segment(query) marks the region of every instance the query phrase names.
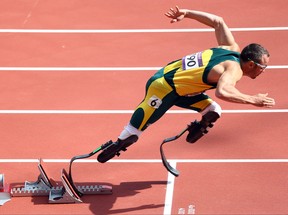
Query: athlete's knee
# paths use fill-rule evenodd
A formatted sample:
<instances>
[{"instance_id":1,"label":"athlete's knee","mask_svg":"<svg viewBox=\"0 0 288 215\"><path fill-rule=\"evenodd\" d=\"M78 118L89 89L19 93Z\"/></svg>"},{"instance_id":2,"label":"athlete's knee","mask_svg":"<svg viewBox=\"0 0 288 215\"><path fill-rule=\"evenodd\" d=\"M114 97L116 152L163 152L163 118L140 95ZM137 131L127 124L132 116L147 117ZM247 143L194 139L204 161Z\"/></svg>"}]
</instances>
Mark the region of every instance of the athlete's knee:
<instances>
[{"instance_id":1,"label":"athlete's knee","mask_svg":"<svg viewBox=\"0 0 288 215\"><path fill-rule=\"evenodd\" d=\"M124 147L121 147L125 149L137 141L139 137L142 133L143 132L139 130L133 126L129 123L124 129L119 136L117 142L120 142L118 143Z\"/></svg>"},{"instance_id":2,"label":"athlete's knee","mask_svg":"<svg viewBox=\"0 0 288 215\"><path fill-rule=\"evenodd\" d=\"M142 133L143 132L139 130L130 123L126 126L125 126L123 130L120 134L118 138L121 140L123 140L131 136L132 135L137 135L139 137Z\"/></svg>"},{"instance_id":3,"label":"athlete's knee","mask_svg":"<svg viewBox=\"0 0 288 215\"><path fill-rule=\"evenodd\" d=\"M201 112L202 116L202 118L200 122L204 128L205 127L212 128L215 122L220 118L222 111L222 110L221 106L214 101L211 104Z\"/></svg>"},{"instance_id":4,"label":"athlete's knee","mask_svg":"<svg viewBox=\"0 0 288 215\"><path fill-rule=\"evenodd\" d=\"M215 112L219 114L217 115L221 116L222 112L222 109L220 105L214 101L208 106L201 112L201 113L203 117L206 113L211 112Z\"/></svg>"},{"instance_id":5,"label":"athlete's knee","mask_svg":"<svg viewBox=\"0 0 288 215\"><path fill-rule=\"evenodd\" d=\"M208 133L209 129L213 127L215 122L220 118L221 114L221 107L215 102L214 102L202 112L202 117L201 121L198 121L196 120L189 125L188 126L188 132L189 132L187 136L186 141L190 143L194 143L198 140L203 136Z\"/></svg>"}]
</instances>

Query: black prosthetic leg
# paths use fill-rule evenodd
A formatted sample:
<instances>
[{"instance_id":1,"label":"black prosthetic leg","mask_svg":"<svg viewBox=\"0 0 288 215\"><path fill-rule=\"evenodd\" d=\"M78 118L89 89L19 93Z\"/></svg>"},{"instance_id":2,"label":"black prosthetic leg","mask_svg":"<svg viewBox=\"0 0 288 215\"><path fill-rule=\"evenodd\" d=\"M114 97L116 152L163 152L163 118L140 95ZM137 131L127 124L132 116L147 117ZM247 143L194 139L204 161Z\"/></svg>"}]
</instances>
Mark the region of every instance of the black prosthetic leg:
<instances>
[{"instance_id":1,"label":"black prosthetic leg","mask_svg":"<svg viewBox=\"0 0 288 215\"><path fill-rule=\"evenodd\" d=\"M116 155L118 156L120 155L120 151L126 151L128 147L134 143L138 140L138 136L136 135L131 135L131 136L123 140L118 139L116 142L112 142L112 140L111 140L106 143L107 145L107 147L98 155L97 159L100 163L104 163L111 159Z\"/></svg>"},{"instance_id":2,"label":"black prosthetic leg","mask_svg":"<svg viewBox=\"0 0 288 215\"><path fill-rule=\"evenodd\" d=\"M208 129L213 127L214 123L215 122L216 122L219 117L220 117L218 113L211 111L209 112L208 112L204 115L203 115L201 120L200 122L196 120L189 125L188 126L188 130L189 132L187 136L186 141L190 143L194 143L202 137L203 135L208 133Z\"/></svg>"}]
</instances>

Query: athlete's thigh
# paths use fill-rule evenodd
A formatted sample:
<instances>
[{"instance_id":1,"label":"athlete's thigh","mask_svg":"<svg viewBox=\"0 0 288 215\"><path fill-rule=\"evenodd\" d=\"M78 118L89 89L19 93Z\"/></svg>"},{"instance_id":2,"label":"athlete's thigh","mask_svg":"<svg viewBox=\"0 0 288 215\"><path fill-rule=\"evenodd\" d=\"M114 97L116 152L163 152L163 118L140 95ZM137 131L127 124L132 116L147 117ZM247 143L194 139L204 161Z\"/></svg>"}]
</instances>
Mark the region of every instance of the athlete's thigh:
<instances>
[{"instance_id":1,"label":"athlete's thigh","mask_svg":"<svg viewBox=\"0 0 288 215\"><path fill-rule=\"evenodd\" d=\"M201 112L202 111L214 101L205 93L201 93L193 96L181 96L175 105L179 107L180 107L197 111L197 112Z\"/></svg>"},{"instance_id":2,"label":"athlete's thigh","mask_svg":"<svg viewBox=\"0 0 288 215\"><path fill-rule=\"evenodd\" d=\"M163 77L155 80L149 84L146 88L146 94L144 99L138 106L134 112L130 121L133 126L140 130L144 130L151 124L155 122L163 116L167 110L171 108L175 103L178 97L174 91L166 82Z\"/></svg>"}]
</instances>

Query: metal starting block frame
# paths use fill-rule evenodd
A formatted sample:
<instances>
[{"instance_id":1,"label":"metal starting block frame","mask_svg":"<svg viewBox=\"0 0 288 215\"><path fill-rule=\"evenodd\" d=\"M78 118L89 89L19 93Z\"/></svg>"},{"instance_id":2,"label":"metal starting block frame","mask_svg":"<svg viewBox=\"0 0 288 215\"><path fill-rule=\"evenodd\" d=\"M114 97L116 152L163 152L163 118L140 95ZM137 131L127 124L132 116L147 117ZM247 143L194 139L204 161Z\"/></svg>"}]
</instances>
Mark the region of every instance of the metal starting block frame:
<instances>
[{"instance_id":1,"label":"metal starting block frame","mask_svg":"<svg viewBox=\"0 0 288 215\"><path fill-rule=\"evenodd\" d=\"M82 185L76 186L70 182L69 177L65 169L62 169L61 175L61 179L63 186L53 186L53 185L48 177L41 164L41 160L39 160L38 167L40 174L36 182L30 182L26 181L24 186L19 187L15 187L11 189L11 197L26 197L31 196L29 197L42 196L49 196L49 200L48 203L55 204L78 203L82 203L81 196L79 196L79 192L85 195L105 195L112 194L112 186L104 185Z\"/></svg>"}]
</instances>

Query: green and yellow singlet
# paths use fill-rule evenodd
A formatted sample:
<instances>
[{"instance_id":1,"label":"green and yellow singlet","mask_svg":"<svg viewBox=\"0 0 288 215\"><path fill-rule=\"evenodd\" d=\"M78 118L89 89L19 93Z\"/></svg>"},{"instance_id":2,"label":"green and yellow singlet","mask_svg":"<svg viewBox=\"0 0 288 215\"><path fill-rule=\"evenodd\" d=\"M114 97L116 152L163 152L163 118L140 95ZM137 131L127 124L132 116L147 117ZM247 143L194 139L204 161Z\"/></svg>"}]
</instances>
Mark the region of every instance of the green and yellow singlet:
<instances>
[{"instance_id":1,"label":"green and yellow singlet","mask_svg":"<svg viewBox=\"0 0 288 215\"><path fill-rule=\"evenodd\" d=\"M164 69L164 75L165 79L176 91L180 96L197 94L205 91L212 88L216 88L216 85L208 84L207 77L211 69L216 65L224 61L229 60L240 62L239 61L240 54L239 53L220 48L213 48L204 51L188 55L177 61L175 61L167 65Z\"/></svg>"}]
</instances>

